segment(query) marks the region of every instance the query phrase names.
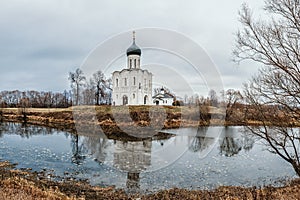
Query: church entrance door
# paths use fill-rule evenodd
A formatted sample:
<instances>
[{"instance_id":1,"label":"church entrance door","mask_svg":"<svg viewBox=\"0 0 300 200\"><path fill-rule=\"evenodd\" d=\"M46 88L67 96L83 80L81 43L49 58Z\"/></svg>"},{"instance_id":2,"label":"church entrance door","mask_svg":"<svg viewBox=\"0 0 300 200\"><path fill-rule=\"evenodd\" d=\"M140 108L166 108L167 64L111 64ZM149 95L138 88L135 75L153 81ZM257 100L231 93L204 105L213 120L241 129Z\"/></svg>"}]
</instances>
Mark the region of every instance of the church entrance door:
<instances>
[{"instance_id":1,"label":"church entrance door","mask_svg":"<svg viewBox=\"0 0 300 200\"><path fill-rule=\"evenodd\" d=\"M123 97L123 105L127 105L128 103L128 98L125 94Z\"/></svg>"},{"instance_id":2,"label":"church entrance door","mask_svg":"<svg viewBox=\"0 0 300 200\"><path fill-rule=\"evenodd\" d=\"M148 96L146 94L144 97L144 105L146 105L148 100Z\"/></svg>"}]
</instances>

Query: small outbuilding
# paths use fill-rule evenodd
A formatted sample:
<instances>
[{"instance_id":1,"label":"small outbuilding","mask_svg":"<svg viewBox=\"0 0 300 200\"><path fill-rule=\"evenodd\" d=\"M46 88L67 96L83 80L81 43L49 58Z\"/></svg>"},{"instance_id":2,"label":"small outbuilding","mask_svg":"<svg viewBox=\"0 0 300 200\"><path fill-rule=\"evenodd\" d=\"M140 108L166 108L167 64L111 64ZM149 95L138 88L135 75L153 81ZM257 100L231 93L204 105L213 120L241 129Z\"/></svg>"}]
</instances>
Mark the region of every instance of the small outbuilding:
<instances>
[{"instance_id":1,"label":"small outbuilding","mask_svg":"<svg viewBox=\"0 0 300 200\"><path fill-rule=\"evenodd\" d=\"M161 88L160 92L154 96L152 98L154 106L155 105L168 105L172 106L173 102L174 102L175 96L169 93L165 92L165 89L163 88Z\"/></svg>"}]
</instances>

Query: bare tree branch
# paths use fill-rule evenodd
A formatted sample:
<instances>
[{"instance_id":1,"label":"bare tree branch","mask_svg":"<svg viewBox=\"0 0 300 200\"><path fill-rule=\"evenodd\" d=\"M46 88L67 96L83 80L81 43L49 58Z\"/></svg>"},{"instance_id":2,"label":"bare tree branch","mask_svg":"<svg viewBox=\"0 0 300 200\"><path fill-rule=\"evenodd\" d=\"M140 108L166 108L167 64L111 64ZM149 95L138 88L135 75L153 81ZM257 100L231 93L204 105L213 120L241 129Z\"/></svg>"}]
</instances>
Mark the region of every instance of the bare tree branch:
<instances>
[{"instance_id":1,"label":"bare tree branch","mask_svg":"<svg viewBox=\"0 0 300 200\"><path fill-rule=\"evenodd\" d=\"M272 152L277 154L292 165L296 173L300 176L299 138L300 132L294 127L300 125L300 63L300 7L299 0L266 0L265 10L270 18L266 21L253 19L252 12L246 4L244 4L239 14L243 29L236 34L236 44L232 54L235 56L235 61L240 62L244 60L251 60L264 65L257 76L255 76L250 80L249 84L245 84L244 95L246 102L249 106L245 115L245 120L255 120L260 122L262 126L256 127L247 127L251 132L258 136L270 146Z\"/></svg>"}]
</instances>

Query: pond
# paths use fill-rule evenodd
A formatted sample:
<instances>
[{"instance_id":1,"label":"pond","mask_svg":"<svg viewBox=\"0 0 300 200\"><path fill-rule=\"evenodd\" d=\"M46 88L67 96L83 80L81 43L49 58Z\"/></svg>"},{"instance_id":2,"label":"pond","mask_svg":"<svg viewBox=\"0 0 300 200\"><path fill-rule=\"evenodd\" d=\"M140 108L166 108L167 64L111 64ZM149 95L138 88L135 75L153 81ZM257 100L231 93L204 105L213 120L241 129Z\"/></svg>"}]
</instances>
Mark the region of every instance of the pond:
<instances>
[{"instance_id":1,"label":"pond","mask_svg":"<svg viewBox=\"0 0 300 200\"><path fill-rule=\"evenodd\" d=\"M155 138L136 141L112 140L97 134L76 135L50 128L14 123L1 123L0 128L0 160L7 160L13 163L18 163L18 168L31 168L35 171L46 171L47 173L63 177L70 177L78 179L88 179L92 185L108 186L114 185L127 191L153 191L175 187L191 189L211 189L223 185L250 186L281 185L285 181L295 177L292 167L278 156L270 153L260 140L249 133L244 132L242 127L217 127L183 128L163 131L172 135L165 138Z\"/></svg>"}]
</instances>

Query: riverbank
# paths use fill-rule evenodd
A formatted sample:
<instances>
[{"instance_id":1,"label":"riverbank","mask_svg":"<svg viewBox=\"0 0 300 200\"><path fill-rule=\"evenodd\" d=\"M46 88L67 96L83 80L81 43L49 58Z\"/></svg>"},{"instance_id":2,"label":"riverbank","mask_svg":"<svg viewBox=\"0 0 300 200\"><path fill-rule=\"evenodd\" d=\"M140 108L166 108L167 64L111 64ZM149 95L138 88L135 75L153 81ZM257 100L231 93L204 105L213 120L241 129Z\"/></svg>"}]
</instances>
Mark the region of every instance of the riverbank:
<instances>
[{"instance_id":1,"label":"riverbank","mask_svg":"<svg viewBox=\"0 0 300 200\"><path fill-rule=\"evenodd\" d=\"M159 130L166 129L184 127L196 127L200 125L208 125L209 123L205 121L199 121L196 117L196 111L186 109L182 112L182 107L170 107L132 106L107 106L80 106L61 109L50 109L28 108L24 109L12 108L5 108L0 110L0 120L10 122L16 122L49 127L82 135L91 134L99 134L100 130L110 139L115 139L136 140L143 138L156 136L157 137L165 137L165 133L158 132ZM150 118L150 114L155 114L154 118ZM139 135L134 135L138 132ZM183 113L188 113L184 115Z\"/></svg>"},{"instance_id":2,"label":"riverbank","mask_svg":"<svg viewBox=\"0 0 300 200\"><path fill-rule=\"evenodd\" d=\"M187 127L216 126L259 126L269 124L265 120L264 122L254 119L245 120L243 109L235 109L230 117L225 117L225 109L208 106L207 107L169 106L114 106L102 105L100 106L75 106L68 108L0 108L0 122L15 122L30 125L35 125L48 127L81 135L98 135L102 133L109 139L114 139L130 141L135 141L147 138L164 138L172 136L159 131L165 129L173 129ZM300 127L300 122L291 118L285 126ZM270 123L270 126L274 126L274 123Z\"/></svg>"},{"instance_id":3,"label":"riverbank","mask_svg":"<svg viewBox=\"0 0 300 200\"><path fill-rule=\"evenodd\" d=\"M28 200L35 199L49 199L53 200L66 199L92 199L148 199L213 199L291 199L300 199L300 180L295 180L283 187L248 188L228 186L220 187L214 190L190 190L174 188L168 190L164 190L151 194L128 194L124 191L113 187L104 187L92 186L88 183L83 181L82 182L70 180L59 181L52 181L48 174L33 172L29 170L16 170L13 165L7 162L0 162L0 199L24 199Z\"/></svg>"},{"instance_id":4,"label":"riverbank","mask_svg":"<svg viewBox=\"0 0 300 200\"><path fill-rule=\"evenodd\" d=\"M151 126L156 126L160 129L166 129L182 127L215 126L246 126L244 125L258 126L264 124L261 121L253 119L245 120L243 111L240 109L235 109L230 119L225 120L225 110L221 108L217 108L209 106L204 108L198 107L178 106L113 106L104 105L100 106L75 106L67 108L0 108L0 121L24 123L24 122L35 125L39 125L66 130L73 132L76 129L75 124L80 125L84 124L90 126L100 126L103 131L107 134L116 133L122 133L122 130L118 126L144 127ZM295 122L295 126L300 126L300 124Z\"/></svg>"},{"instance_id":5,"label":"riverbank","mask_svg":"<svg viewBox=\"0 0 300 200\"><path fill-rule=\"evenodd\" d=\"M203 111L198 108L184 106L180 107L168 106L104 106L78 106L67 108L4 108L0 109L0 120L14 122L24 122L36 125L44 125L56 128L75 129L75 124L81 124L100 125L105 133L116 132L122 132L117 126L137 126L141 127L152 126L158 126L165 129L183 127L192 127L214 125L245 125L245 122L234 120L236 121L225 121L225 112L222 108L208 107ZM248 123L251 125L259 124L259 122L249 121ZM236 112L236 115L243 115L240 113Z\"/></svg>"}]
</instances>

